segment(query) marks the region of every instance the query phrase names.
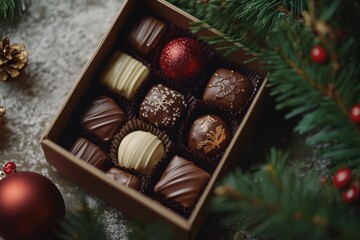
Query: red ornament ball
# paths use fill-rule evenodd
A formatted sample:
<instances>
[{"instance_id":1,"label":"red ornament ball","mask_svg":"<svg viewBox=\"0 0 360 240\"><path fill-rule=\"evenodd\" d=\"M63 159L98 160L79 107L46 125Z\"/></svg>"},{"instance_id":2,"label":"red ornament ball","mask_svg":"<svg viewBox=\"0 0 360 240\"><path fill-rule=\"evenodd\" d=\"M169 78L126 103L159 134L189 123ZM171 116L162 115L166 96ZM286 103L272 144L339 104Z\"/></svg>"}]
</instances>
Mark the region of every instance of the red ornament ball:
<instances>
[{"instance_id":1,"label":"red ornament ball","mask_svg":"<svg viewBox=\"0 0 360 240\"><path fill-rule=\"evenodd\" d=\"M353 183L350 187L343 192L342 196L342 200L346 203L352 203L358 200L360 196L360 192L359 185L358 183Z\"/></svg>"},{"instance_id":2,"label":"red ornament ball","mask_svg":"<svg viewBox=\"0 0 360 240\"><path fill-rule=\"evenodd\" d=\"M350 114L349 114L352 121L354 123L358 125L360 124L360 104L357 104L353 106L350 111Z\"/></svg>"},{"instance_id":3,"label":"red ornament ball","mask_svg":"<svg viewBox=\"0 0 360 240\"><path fill-rule=\"evenodd\" d=\"M339 169L338 169L333 176L333 183L336 188L341 189L347 186L348 186L351 181L352 177L352 174L350 169L346 167L344 167Z\"/></svg>"},{"instance_id":4,"label":"red ornament ball","mask_svg":"<svg viewBox=\"0 0 360 240\"><path fill-rule=\"evenodd\" d=\"M9 175L15 172L16 170L16 164L13 162L8 162L4 165L3 170L7 175Z\"/></svg>"},{"instance_id":5,"label":"red ornament ball","mask_svg":"<svg viewBox=\"0 0 360 240\"><path fill-rule=\"evenodd\" d=\"M31 172L16 172L0 180L0 236L7 240L34 240L53 239L53 230L57 227L60 220L63 216L65 212L65 208L64 201L60 192L56 186L47 178L39 174Z\"/></svg>"},{"instance_id":6,"label":"red ornament ball","mask_svg":"<svg viewBox=\"0 0 360 240\"><path fill-rule=\"evenodd\" d=\"M165 77L172 81L178 82L182 81L187 82L192 79L193 79L199 75L203 68L205 60L205 54L200 44L196 41L190 38L186 37L181 37L172 40L166 44L161 53L159 62L160 70Z\"/></svg>"},{"instance_id":7,"label":"red ornament ball","mask_svg":"<svg viewBox=\"0 0 360 240\"><path fill-rule=\"evenodd\" d=\"M328 58L326 50L321 46L317 45L318 46L314 46L311 50L311 57L313 61L319 64L322 64L327 62Z\"/></svg>"}]
</instances>

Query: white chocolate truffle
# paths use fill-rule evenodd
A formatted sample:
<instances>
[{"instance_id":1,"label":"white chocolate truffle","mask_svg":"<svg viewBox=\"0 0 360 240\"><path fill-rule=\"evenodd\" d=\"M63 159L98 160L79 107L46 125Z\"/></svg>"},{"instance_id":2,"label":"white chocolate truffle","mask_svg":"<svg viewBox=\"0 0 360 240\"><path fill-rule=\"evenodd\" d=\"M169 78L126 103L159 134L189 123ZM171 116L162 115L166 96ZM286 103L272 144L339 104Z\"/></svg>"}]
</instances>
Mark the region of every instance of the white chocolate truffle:
<instances>
[{"instance_id":1,"label":"white chocolate truffle","mask_svg":"<svg viewBox=\"0 0 360 240\"><path fill-rule=\"evenodd\" d=\"M102 77L101 81L106 87L115 92L131 100L134 96L136 92L143 82L148 78L149 74L149 69L143 64L137 60L127 54L117 51L112 58L108 64Z\"/></svg>"},{"instance_id":2,"label":"white chocolate truffle","mask_svg":"<svg viewBox=\"0 0 360 240\"><path fill-rule=\"evenodd\" d=\"M128 168L133 168L140 172L145 174L149 174L152 170L155 165L163 158L164 154L164 147L162 141L156 136L148 132L140 131L134 131L126 136L121 142L118 151L118 162L120 166Z\"/></svg>"}]
</instances>

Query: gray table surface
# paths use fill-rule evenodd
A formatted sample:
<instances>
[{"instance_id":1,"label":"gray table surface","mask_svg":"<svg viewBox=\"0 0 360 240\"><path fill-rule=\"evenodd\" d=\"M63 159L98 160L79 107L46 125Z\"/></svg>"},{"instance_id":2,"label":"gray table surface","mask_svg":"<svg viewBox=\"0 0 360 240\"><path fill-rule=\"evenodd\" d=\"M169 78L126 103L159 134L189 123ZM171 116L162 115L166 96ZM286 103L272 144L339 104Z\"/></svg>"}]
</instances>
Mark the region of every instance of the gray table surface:
<instances>
[{"instance_id":1,"label":"gray table surface","mask_svg":"<svg viewBox=\"0 0 360 240\"><path fill-rule=\"evenodd\" d=\"M40 139L62 104L81 71L94 52L104 34L110 26L123 1L119 0L80 0L74 1L38 0L31 3L22 17L12 22L0 22L0 36L8 36L13 43L24 43L29 52L29 63L20 78L6 82L0 82L0 105L7 108L6 116L0 130L0 162L1 166L8 161L14 161L17 165L19 170L27 170L36 172L46 176L55 183L63 195L67 210L77 209L79 196L86 195L91 207L96 208L104 208L104 217L106 224L106 230L110 239L126 239L128 219L121 213L85 191L68 180L46 161L40 143Z\"/></svg>"}]
</instances>

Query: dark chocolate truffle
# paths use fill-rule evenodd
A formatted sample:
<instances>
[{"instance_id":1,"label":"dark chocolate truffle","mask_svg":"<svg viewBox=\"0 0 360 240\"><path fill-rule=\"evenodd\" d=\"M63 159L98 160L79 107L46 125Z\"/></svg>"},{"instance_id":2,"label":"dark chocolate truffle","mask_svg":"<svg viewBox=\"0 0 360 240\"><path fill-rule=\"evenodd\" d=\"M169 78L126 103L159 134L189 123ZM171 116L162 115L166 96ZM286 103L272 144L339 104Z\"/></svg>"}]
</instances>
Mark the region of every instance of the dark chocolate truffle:
<instances>
[{"instance_id":1,"label":"dark chocolate truffle","mask_svg":"<svg viewBox=\"0 0 360 240\"><path fill-rule=\"evenodd\" d=\"M112 179L119 183L132 188L138 190L140 185L140 182L138 177L119 169L114 167L113 167L107 171L106 176L107 176Z\"/></svg>"},{"instance_id":2,"label":"dark chocolate truffle","mask_svg":"<svg viewBox=\"0 0 360 240\"><path fill-rule=\"evenodd\" d=\"M155 18L150 16L142 17L133 28L130 34L129 39L129 43L140 53L145 55L153 51L158 44L164 33L166 28L165 24L159 20Z\"/></svg>"},{"instance_id":3,"label":"dark chocolate truffle","mask_svg":"<svg viewBox=\"0 0 360 240\"><path fill-rule=\"evenodd\" d=\"M155 186L154 191L156 193L171 201L177 202L178 204L187 209L192 209L194 206L198 198L204 189L210 179L210 175L205 171L195 165L191 162L179 156L174 156L165 170L160 179Z\"/></svg>"},{"instance_id":4,"label":"dark chocolate truffle","mask_svg":"<svg viewBox=\"0 0 360 240\"><path fill-rule=\"evenodd\" d=\"M156 86L153 86L147 94L140 106L140 110L139 114L141 118L145 119L158 127L168 130L175 127L178 124L179 120L183 115L185 110L186 105L185 100L183 95L172 89L160 84Z\"/></svg>"},{"instance_id":5,"label":"dark chocolate truffle","mask_svg":"<svg viewBox=\"0 0 360 240\"><path fill-rule=\"evenodd\" d=\"M188 135L188 145L189 149L193 150L200 154L205 156L212 157L224 151L228 145L232 137L229 128L223 119L215 115L202 115L194 121L189 130Z\"/></svg>"},{"instance_id":6,"label":"dark chocolate truffle","mask_svg":"<svg viewBox=\"0 0 360 240\"><path fill-rule=\"evenodd\" d=\"M224 68L220 68L215 71L209 81L204 92L203 96L203 100L207 102L213 102L218 105L223 106L236 112L240 110L247 102L253 91L253 86L250 80L245 76L235 71L228 69Z\"/></svg>"},{"instance_id":7,"label":"dark chocolate truffle","mask_svg":"<svg viewBox=\"0 0 360 240\"><path fill-rule=\"evenodd\" d=\"M101 96L92 102L87 110L83 115L81 119L81 123L85 130L95 136L99 139L106 142L112 139L120 125L124 124L125 118L125 114L121 108L116 104L114 100L105 96Z\"/></svg>"},{"instance_id":8,"label":"dark chocolate truffle","mask_svg":"<svg viewBox=\"0 0 360 240\"><path fill-rule=\"evenodd\" d=\"M70 151L72 154L90 164L100 169L104 170L106 165L107 159L105 154L99 147L88 140L84 138L80 137L75 142L71 148Z\"/></svg>"}]
</instances>

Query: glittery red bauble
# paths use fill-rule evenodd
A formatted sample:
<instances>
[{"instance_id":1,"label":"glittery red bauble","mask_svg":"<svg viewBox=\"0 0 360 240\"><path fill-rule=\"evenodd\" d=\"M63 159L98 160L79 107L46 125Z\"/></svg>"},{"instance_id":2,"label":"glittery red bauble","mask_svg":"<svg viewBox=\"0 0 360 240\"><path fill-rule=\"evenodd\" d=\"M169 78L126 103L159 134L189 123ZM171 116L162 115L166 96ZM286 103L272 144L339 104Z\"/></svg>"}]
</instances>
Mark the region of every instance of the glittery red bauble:
<instances>
[{"instance_id":1,"label":"glittery red bauble","mask_svg":"<svg viewBox=\"0 0 360 240\"><path fill-rule=\"evenodd\" d=\"M161 53L159 63L161 72L170 80L177 82L182 81L188 81L198 76L202 70L204 65L205 58L205 54L202 48L198 42L190 38L184 37L174 39L166 44Z\"/></svg>"},{"instance_id":2,"label":"glittery red bauble","mask_svg":"<svg viewBox=\"0 0 360 240\"><path fill-rule=\"evenodd\" d=\"M314 46L311 50L311 57L313 61L319 64L327 63L328 57L326 50L321 46Z\"/></svg>"},{"instance_id":3,"label":"glittery red bauble","mask_svg":"<svg viewBox=\"0 0 360 240\"><path fill-rule=\"evenodd\" d=\"M0 236L7 240L35 240L55 239L52 237L53 231L65 213L65 207L63 198L57 187L47 178L39 174L31 172L15 172L0 181Z\"/></svg>"},{"instance_id":4,"label":"glittery red bauble","mask_svg":"<svg viewBox=\"0 0 360 240\"><path fill-rule=\"evenodd\" d=\"M350 183L352 178L352 174L350 169L346 167L344 167L339 169L335 172L335 173L333 177L333 183L335 187L340 189L345 187Z\"/></svg>"},{"instance_id":5,"label":"glittery red bauble","mask_svg":"<svg viewBox=\"0 0 360 240\"><path fill-rule=\"evenodd\" d=\"M353 106L350 111L350 114L349 114L352 121L356 124L360 125L360 104L357 104Z\"/></svg>"}]
</instances>

